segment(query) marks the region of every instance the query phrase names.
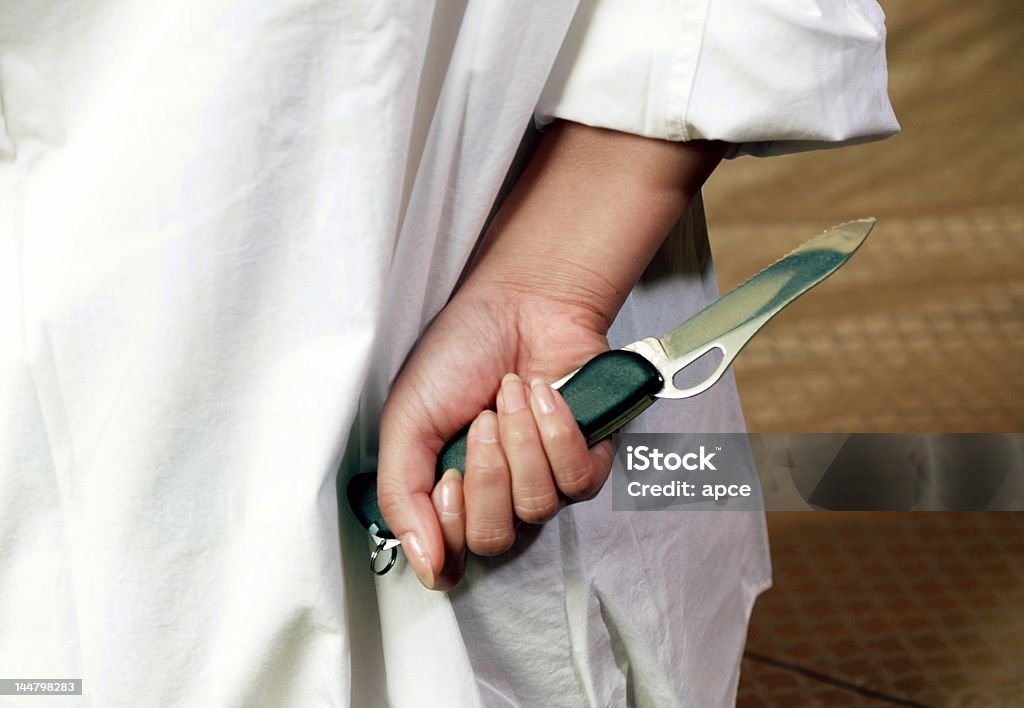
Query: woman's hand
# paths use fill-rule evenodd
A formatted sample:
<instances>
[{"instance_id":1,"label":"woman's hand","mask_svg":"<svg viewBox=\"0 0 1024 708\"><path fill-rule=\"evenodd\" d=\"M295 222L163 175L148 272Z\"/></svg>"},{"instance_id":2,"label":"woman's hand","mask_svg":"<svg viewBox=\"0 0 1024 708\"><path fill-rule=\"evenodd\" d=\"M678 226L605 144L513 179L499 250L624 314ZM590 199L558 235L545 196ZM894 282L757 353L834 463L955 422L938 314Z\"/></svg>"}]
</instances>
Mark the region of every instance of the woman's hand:
<instances>
[{"instance_id":1,"label":"woman's hand","mask_svg":"<svg viewBox=\"0 0 1024 708\"><path fill-rule=\"evenodd\" d=\"M499 555L513 544L517 522L540 523L554 517L564 501L589 498L600 490L611 468L611 446L606 441L589 450L566 403L549 384L607 348L603 322L590 309L541 295L522 293L497 283L463 288L432 325L401 373L385 406L381 426L379 501L388 524L402 540L405 553L425 586L447 590L461 579L466 549L481 555ZM436 456L445 443L470 422L464 478L450 471L435 490Z\"/></svg>"},{"instance_id":2,"label":"woman's hand","mask_svg":"<svg viewBox=\"0 0 1024 708\"><path fill-rule=\"evenodd\" d=\"M378 476L378 503L388 525L402 541L406 556L424 585L442 590L453 586L461 576L465 548L486 554L502 552L512 543L516 519L539 523L556 513L561 499L587 498L599 490L610 470L611 452L608 442L588 450L561 396L536 384L535 378L548 385L607 348L605 334L626 297L674 223L726 151L727 144L702 141L674 143L559 122L547 130L534 157L497 215L462 287L427 330L396 381L382 414ZM434 489L435 462L444 443L471 421L464 480L449 472ZM498 414L482 413L496 405Z\"/></svg>"}]
</instances>

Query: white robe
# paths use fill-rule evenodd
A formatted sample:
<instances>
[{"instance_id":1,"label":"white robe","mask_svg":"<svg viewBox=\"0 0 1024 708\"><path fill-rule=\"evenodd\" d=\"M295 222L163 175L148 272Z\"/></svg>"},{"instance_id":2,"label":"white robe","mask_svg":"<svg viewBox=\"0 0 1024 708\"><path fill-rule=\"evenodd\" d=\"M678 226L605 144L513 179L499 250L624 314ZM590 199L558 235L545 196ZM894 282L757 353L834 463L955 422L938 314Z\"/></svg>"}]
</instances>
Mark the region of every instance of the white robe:
<instances>
[{"instance_id":1,"label":"white robe","mask_svg":"<svg viewBox=\"0 0 1024 708\"><path fill-rule=\"evenodd\" d=\"M471 563L466 583L450 595L424 591L404 563L380 580L368 573L368 540L337 492L350 474L374 467L378 412L403 358L450 293L481 230L533 112L668 138L716 137L756 146L779 140L857 140L893 132L882 105L864 109L853 127L807 110L803 126L751 123L758 72L737 71L746 81L719 132L710 106L681 114L656 86L663 47L681 54L665 59L690 106L727 77L700 52L728 52L730 10L717 20L708 2L636 4L635 22L650 23L654 6L680 9L679 42L653 43L651 61L619 63L610 76L650 70L644 106L610 116L616 84L594 79L604 8L574 14L576 2L346 2L322 0L5 0L0 18L0 678L83 678L83 696L54 699L53 706L377 706L720 704L732 701L749 610L770 579L763 520L757 513L611 514L608 495L566 511L505 558ZM692 210L658 257L663 267L637 288L611 333L615 344L663 331L716 297L701 215ZM876 64L884 30L861 22L872 2L792 2L780 25L806 29L820 5L819 42L846 38L844 62L859 45ZM742 430L733 382L728 378L695 400L658 405L636 422L640 430ZM839 82L820 105L858 93Z\"/></svg>"}]
</instances>

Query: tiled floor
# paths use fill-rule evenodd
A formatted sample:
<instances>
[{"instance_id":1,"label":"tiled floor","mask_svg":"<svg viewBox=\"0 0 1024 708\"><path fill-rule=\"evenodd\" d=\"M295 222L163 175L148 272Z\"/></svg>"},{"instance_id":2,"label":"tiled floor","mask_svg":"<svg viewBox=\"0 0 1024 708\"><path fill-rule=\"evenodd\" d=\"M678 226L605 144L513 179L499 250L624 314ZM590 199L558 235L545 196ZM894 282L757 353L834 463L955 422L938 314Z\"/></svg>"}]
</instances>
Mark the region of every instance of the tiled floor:
<instances>
[{"instance_id":1,"label":"tiled floor","mask_svg":"<svg viewBox=\"0 0 1024 708\"><path fill-rule=\"evenodd\" d=\"M1024 514L910 514L795 513L771 515L775 587L759 600L751 627L738 700L741 706L794 705L1024 705Z\"/></svg>"},{"instance_id":2,"label":"tiled floor","mask_svg":"<svg viewBox=\"0 0 1024 708\"><path fill-rule=\"evenodd\" d=\"M1024 53L1021 48L1024 6L1017 1L900 0L881 3L889 18L890 90L904 133L886 142L835 151L761 160L746 158L724 165L711 180L705 198L722 289L730 288L808 237L837 222L873 214L880 222L865 246L841 272L778 317L748 346L735 365L750 430L789 432L951 432L1024 430L1024 119ZM845 705L1024 706L1024 514L898 514L797 513L769 515L776 586L761 597L754 612L739 693L739 705Z\"/></svg>"}]
</instances>

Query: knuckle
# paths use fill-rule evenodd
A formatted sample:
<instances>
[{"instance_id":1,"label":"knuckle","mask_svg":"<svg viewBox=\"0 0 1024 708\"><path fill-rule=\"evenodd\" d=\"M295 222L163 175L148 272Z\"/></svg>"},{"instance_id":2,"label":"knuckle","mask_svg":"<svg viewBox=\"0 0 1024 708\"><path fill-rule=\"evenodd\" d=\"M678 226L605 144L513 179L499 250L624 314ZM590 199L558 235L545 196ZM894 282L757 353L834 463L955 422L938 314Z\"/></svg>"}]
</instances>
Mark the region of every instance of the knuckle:
<instances>
[{"instance_id":1,"label":"knuckle","mask_svg":"<svg viewBox=\"0 0 1024 708\"><path fill-rule=\"evenodd\" d=\"M574 435L580 435L579 431L571 428L563 423L559 422L546 425L543 431L543 435L544 439L547 444L555 447L564 446L573 442Z\"/></svg>"},{"instance_id":2,"label":"knuckle","mask_svg":"<svg viewBox=\"0 0 1024 708\"><path fill-rule=\"evenodd\" d=\"M586 497L595 491L596 474L589 466L574 466L566 469L558 475L558 487L565 495L574 498Z\"/></svg>"},{"instance_id":3,"label":"knuckle","mask_svg":"<svg viewBox=\"0 0 1024 708\"><path fill-rule=\"evenodd\" d=\"M511 426L504 429L502 437L502 444L508 447L514 447L518 448L527 445L532 439L531 431L524 427L516 426Z\"/></svg>"},{"instance_id":4,"label":"knuckle","mask_svg":"<svg viewBox=\"0 0 1024 708\"><path fill-rule=\"evenodd\" d=\"M477 555L489 556L498 555L508 550L513 544L515 540L515 535L512 527L504 528L488 527L484 528L467 529L467 545L472 552Z\"/></svg>"},{"instance_id":5,"label":"knuckle","mask_svg":"<svg viewBox=\"0 0 1024 708\"><path fill-rule=\"evenodd\" d=\"M478 484L487 487L503 483L509 478L509 471L506 465L502 461L494 460L477 460L467 470L467 478L471 478L474 485Z\"/></svg>"},{"instance_id":6,"label":"knuckle","mask_svg":"<svg viewBox=\"0 0 1024 708\"><path fill-rule=\"evenodd\" d=\"M517 517L527 523L543 523L554 517L558 511L558 499L554 493L545 492L545 493L521 495L515 502L515 512Z\"/></svg>"}]
</instances>

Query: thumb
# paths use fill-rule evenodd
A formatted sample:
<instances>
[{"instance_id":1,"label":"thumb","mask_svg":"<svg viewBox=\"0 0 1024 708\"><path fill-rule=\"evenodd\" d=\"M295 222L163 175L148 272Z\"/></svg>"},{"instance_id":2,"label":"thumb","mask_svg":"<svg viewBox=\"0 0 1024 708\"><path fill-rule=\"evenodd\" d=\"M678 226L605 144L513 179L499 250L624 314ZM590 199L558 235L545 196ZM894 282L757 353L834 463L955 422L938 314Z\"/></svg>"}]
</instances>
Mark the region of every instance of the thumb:
<instances>
[{"instance_id":1,"label":"thumb","mask_svg":"<svg viewBox=\"0 0 1024 708\"><path fill-rule=\"evenodd\" d=\"M378 473L378 506L390 529L401 542L405 556L422 584L432 589L444 563L444 547L441 530L430 494L435 486L434 470L436 463L436 437L429 423L419 422L415 416L406 415L403 423L390 411L385 411L381 421Z\"/></svg>"}]
</instances>

